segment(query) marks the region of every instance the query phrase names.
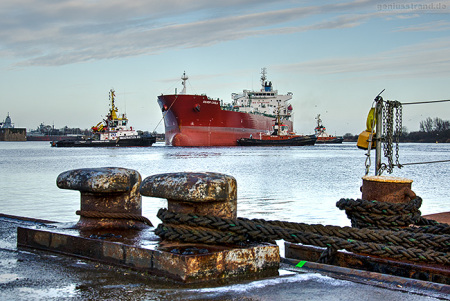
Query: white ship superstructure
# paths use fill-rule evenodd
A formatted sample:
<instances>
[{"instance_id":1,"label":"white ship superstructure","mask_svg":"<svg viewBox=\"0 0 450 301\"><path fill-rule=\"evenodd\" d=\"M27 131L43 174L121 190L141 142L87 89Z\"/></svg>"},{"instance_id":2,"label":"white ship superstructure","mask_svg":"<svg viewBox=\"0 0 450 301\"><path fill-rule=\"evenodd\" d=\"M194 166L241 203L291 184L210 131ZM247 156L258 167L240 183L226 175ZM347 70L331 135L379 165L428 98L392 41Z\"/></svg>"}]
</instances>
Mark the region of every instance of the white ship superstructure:
<instances>
[{"instance_id":1,"label":"white ship superstructure","mask_svg":"<svg viewBox=\"0 0 450 301\"><path fill-rule=\"evenodd\" d=\"M246 90L239 94L233 92L232 97L233 101L232 104L235 110L242 112L276 117L278 112L284 120L288 120L291 116L292 110L293 110L292 106L289 102L292 98L293 93L289 92L285 95L278 94L278 90L273 90L272 82L267 82L266 72L266 68L262 68L261 75L261 87L260 91Z\"/></svg>"}]
</instances>

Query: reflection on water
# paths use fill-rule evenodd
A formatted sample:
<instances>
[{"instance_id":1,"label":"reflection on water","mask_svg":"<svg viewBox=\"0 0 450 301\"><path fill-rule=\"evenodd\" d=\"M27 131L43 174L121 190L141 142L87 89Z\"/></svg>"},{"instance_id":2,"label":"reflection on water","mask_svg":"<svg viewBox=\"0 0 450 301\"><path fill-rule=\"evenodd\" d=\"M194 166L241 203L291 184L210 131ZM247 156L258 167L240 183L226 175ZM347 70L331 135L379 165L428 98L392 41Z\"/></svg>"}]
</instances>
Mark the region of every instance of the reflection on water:
<instances>
[{"instance_id":1,"label":"reflection on water","mask_svg":"<svg viewBox=\"0 0 450 301\"><path fill-rule=\"evenodd\" d=\"M200 158L204 158L217 156L221 156L221 153L215 152L206 152L198 150L196 151L186 151L186 149L183 150L185 151L181 151L173 153L166 153L165 152L164 157L168 159L183 159ZM188 148L191 149L193 148Z\"/></svg>"},{"instance_id":2,"label":"reflection on water","mask_svg":"<svg viewBox=\"0 0 450 301\"><path fill-rule=\"evenodd\" d=\"M139 171L144 178L150 175L169 172L202 171L225 173L236 178L238 185L238 216L312 223L332 224L345 226L350 224L343 211L338 210L335 205L340 198L360 198L361 178L364 174L365 152L356 148L355 143L345 143L341 145L322 145L302 147L230 147L184 148L167 147L159 143L147 148L51 148L48 142L1 142L0 147L0 213L53 220L64 222L73 222L79 220L74 212L80 208L79 192L75 191L57 189L55 180L59 174L67 170L79 168L112 166L130 168ZM450 211L450 204L448 200L450 163L414 165L395 170L393 175L413 179L413 190L424 199L421 212L425 214L446 211ZM447 160L450 149L450 144L400 144L400 163ZM159 208L167 206L166 201L161 199L143 197L143 214L151 220L156 226L159 222L155 215Z\"/></svg>"},{"instance_id":3,"label":"reflection on water","mask_svg":"<svg viewBox=\"0 0 450 301\"><path fill-rule=\"evenodd\" d=\"M19 295L32 296L37 300L52 299L60 298L64 295L64 298L68 298L75 297L76 293L77 293L77 289L75 284L71 284L58 288L44 288L46 289L38 288L24 287L19 289Z\"/></svg>"}]
</instances>

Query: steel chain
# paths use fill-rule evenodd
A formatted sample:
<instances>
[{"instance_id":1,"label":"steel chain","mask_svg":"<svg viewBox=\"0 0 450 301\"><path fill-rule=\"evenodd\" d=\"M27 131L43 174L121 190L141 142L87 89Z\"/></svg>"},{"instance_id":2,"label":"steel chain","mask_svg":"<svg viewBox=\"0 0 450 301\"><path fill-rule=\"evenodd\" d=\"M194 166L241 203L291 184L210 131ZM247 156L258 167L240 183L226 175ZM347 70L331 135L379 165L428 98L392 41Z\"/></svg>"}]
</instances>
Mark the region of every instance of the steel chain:
<instances>
[{"instance_id":1,"label":"steel chain","mask_svg":"<svg viewBox=\"0 0 450 301\"><path fill-rule=\"evenodd\" d=\"M396 104L396 109L397 107L396 114L396 163L397 167L401 168L402 167L399 161L399 143L400 137L402 134L402 107L401 103L397 101Z\"/></svg>"},{"instance_id":2,"label":"steel chain","mask_svg":"<svg viewBox=\"0 0 450 301\"><path fill-rule=\"evenodd\" d=\"M384 157L387 158L388 162L385 166L388 173L392 173L392 164L391 160L392 156L392 134L391 136L392 121L391 116L392 118L391 110L392 108L389 101L386 101L386 103L384 107L383 118L383 138L384 136L383 145Z\"/></svg>"},{"instance_id":3,"label":"steel chain","mask_svg":"<svg viewBox=\"0 0 450 301\"><path fill-rule=\"evenodd\" d=\"M399 139L401 134L402 126L402 107L400 102L396 101L386 101L383 114L383 143L384 157L387 159L388 163L383 165L383 168L380 169L380 176L383 170L387 170L388 173L392 173L394 166L401 167L399 160ZM393 148L394 138L396 143L395 150L395 165L394 165L393 152ZM395 132L394 129L394 108L395 110Z\"/></svg>"},{"instance_id":4,"label":"steel chain","mask_svg":"<svg viewBox=\"0 0 450 301\"><path fill-rule=\"evenodd\" d=\"M371 159L370 154L372 146L372 143L374 139L374 130L376 125L375 122L375 118L373 118L371 129L371 132L369 138L367 151L366 155L365 166L365 175L368 175L369 173L370 168L371 164ZM372 107L374 107L376 104L375 100ZM375 114L376 116L376 113Z\"/></svg>"}]
</instances>

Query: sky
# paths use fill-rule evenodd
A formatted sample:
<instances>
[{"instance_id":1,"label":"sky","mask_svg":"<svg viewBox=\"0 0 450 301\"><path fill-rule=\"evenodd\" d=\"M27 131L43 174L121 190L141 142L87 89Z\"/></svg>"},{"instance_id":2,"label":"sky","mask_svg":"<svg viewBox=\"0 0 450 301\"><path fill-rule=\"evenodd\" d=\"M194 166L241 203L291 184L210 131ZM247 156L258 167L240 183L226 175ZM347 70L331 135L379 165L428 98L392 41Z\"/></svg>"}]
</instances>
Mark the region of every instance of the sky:
<instances>
[{"instance_id":1,"label":"sky","mask_svg":"<svg viewBox=\"0 0 450 301\"><path fill-rule=\"evenodd\" d=\"M450 99L450 1L380 1L360 0L352 1L240 0L215 1L207 0L1 0L0 8L0 122L9 114L15 126L36 129L40 123L63 127L89 128L101 121L108 111L108 92L113 88L116 92L116 103L120 113L126 112L130 125L139 130L164 132L162 114L156 101L158 95L173 93L182 89L180 76L185 72L189 76L188 93L203 94L230 102L232 93L238 93L245 89L260 89L260 68L267 68L267 76L280 94L293 93L294 129L297 133L313 134L318 113L330 134L358 134L365 129L366 118L376 95L381 92L384 99L411 102ZM428 117L449 120L450 102L403 106L403 125L409 131L417 131L421 121Z\"/></svg>"}]
</instances>

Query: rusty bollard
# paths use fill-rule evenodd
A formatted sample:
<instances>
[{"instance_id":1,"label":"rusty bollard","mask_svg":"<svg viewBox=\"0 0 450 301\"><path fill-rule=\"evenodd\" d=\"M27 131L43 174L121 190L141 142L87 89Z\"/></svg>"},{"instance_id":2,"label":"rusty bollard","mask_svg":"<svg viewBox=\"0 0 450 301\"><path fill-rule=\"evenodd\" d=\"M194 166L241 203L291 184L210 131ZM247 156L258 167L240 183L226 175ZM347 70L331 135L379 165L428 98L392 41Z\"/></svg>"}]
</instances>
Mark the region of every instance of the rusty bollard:
<instances>
[{"instance_id":1,"label":"rusty bollard","mask_svg":"<svg viewBox=\"0 0 450 301\"><path fill-rule=\"evenodd\" d=\"M57 179L57 186L62 189L80 190L81 196L81 210L76 212L81 217L75 227L82 229L143 229L151 226L151 222L142 215L142 198L140 194L139 189L141 182L141 175L137 171L129 169L113 167L105 167L101 168L88 168L71 170L61 173Z\"/></svg>"},{"instance_id":2,"label":"rusty bollard","mask_svg":"<svg viewBox=\"0 0 450 301\"><path fill-rule=\"evenodd\" d=\"M192 213L200 215L207 215L225 218L236 219L237 215L237 186L235 177L223 174L210 172L195 173L181 172L177 173L158 174L145 178L141 186L141 194L145 196L164 198L168 200L168 210L180 213Z\"/></svg>"},{"instance_id":3,"label":"rusty bollard","mask_svg":"<svg viewBox=\"0 0 450 301\"><path fill-rule=\"evenodd\" d=\"M361 188L363 200L376 200L380 202L401 203L407 203L416 197L415 193L411 189L412 180L404 178L387 176L363 176L363 184Z\"/></svg>"}]
</instances>

